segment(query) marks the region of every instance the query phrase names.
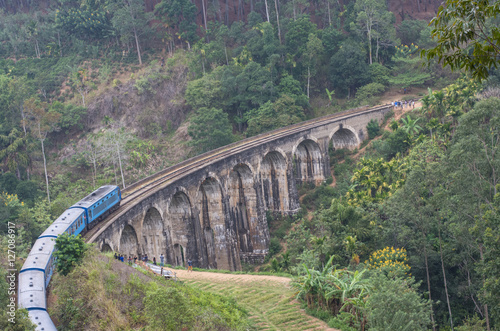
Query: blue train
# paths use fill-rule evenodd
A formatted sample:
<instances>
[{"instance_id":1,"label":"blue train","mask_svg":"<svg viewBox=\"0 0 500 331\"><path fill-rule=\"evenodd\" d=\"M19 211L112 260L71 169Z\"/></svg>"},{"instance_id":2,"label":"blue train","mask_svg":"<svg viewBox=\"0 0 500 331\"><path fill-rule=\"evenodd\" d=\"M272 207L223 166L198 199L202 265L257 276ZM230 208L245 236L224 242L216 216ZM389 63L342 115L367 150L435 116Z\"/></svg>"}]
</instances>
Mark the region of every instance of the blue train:
<instances>
[{"instance_id":1,"label":"blue train","mask_svg":"<svg viewBox=\"0 0 500 331\"><path fill-rule=\"evenodd\" d=\"M46 295L46 290L54 270L55 264L53 255L55 244L55 239L59 235L66 233L73 235L83 234L119 207L121 199L121 192L118 186L107 185L101 187L69 208L54 221L38 238L34 244L19 274L18 289L18 299L19 307L26 308L32 321L38 326L36 330L51 331L56 329L47 312Z\"/></svg>"}]
</instances>

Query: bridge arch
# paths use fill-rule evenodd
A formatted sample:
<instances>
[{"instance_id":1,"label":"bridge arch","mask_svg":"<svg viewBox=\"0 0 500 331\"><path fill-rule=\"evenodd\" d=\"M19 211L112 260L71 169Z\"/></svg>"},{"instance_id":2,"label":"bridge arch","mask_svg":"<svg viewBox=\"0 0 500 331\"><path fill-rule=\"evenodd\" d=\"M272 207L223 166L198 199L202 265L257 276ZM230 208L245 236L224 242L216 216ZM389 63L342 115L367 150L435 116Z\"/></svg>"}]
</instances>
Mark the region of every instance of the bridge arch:
<instances>
[{"instance_id":1,"label":"bridge arch","mask_svg":"<svg viewBox=\"0 0 500 331\"><path fill-rule=\"evenodd\" d=\"M293 147L294 166L295 178L299 183L308 182L314 182L317 184L321 183L324 179L323 168L323 155L317 140L311 136L306 138L301 138L298 144Z\"/></svg>"},{"instance_id":2,"label":"bridge arch","mask_svg":"<svg viewBox=\"0 0 500 331\"><path fill-rule=\"evenodd\" d=\"M235 231L238 238L239 252L253 252L254 244L252 240L253 234L257 229L258 225L257 204L257 196L255 188L254 174L250 166L245 163L239 163L233 167L229 174L227 192L228 192L231 217L233 221Z\"/></svg>"},{"instance_id":3,"label":"bridge arch","mask_svg":"<svg viewBox=\"0 0 500 331\"><path fill-rule=\"evenodd\" d=\"M115 251L114 245L112 241L107 239L103 239L100 244L99 247L100 251L103 252Z\"/></svg>"},{"instance_id":4,"label":"bridge arch","mask_svg":"<svg viewBox=\"0 0 500 331\"><path fill-rule=\"evenodd\" d=\"M196 234L191 202L186 190L184 189L177 188L177 192L172 197L168 206L168 211L167 216L171 229L170 233L171 237L171 242L175 244L170 248L167 244L166 262L174 265L182 265L185 260L184 257L191 258L197 265L198 261L198 255L196 241ZM182 251L179 247L183 247Z\"/></svg>"},{"instance_id":5,"label":"bridge arch","mask_svg":"<svg viewBox=\"0 0 500 331\"><path fill-rule=\"evenodd\" d=\"M229 266L229 261L226 250L224 253L226 246L226 230L227 228L224 215L222 188L219 180L213 177L206 177L199 186L198 202L200 213L200 221L205 243L208 266L210 268L228 269L232 270Z\"/></svg>"},{"instance_id":6,"label":"bridge arch","mask_svg":"<svg viewBox=\"0 0 500 331\"><path fill-rule=\"evenodd\" d=\"M142 227L142 247L141 251L146 254L148 254L148 258L152 260L154 256L158 262L159 260L160 254L166 252L166 239L164 231L164 222L159 210L154 207L150 207L146 212L143 220Z\"/></svg>"},{"instance_id":7,"label":"bridge arch","mask_svg":"<svg viewBox=\"0 0 500 331\"><path fill-rule=\"evenodd\" d=\"M113 251L110 245L106 244L103 244L101 248L101 252L111 252Z\"/></svg>"},{"instance_id":8,"label":"bridge arch","mask_svg":"<svg viewBox=\"0 0 500 331\"><path fill-rule=\"evenodd\" d=\"M287 203L288 199L288 186L287 171L288 165L286 155L282 152L278 150L273 150L266 153L259 166L259 173L261 181L263 198L267 209L277 212L282 212L288 209Z\"/></svg>"},{"instance_id":9,"label":"bridge arch","mask_svg":"<svg viewBox=\"0 0 500 331\"><path fill-rule=\"evenodd\" d=\"M348 125L341 124L334 129L330 135L330 139L332 142L334 149L342 149L346 148L349 149L353 149L359 146L361 142L357 134L355 129Z\"/></svg>"},{"instance_id":10,"label":"bridge arch","mask_svg":"<svg viewBox=\"0 0 500 331\"><path fill-rule=\"evenodd\" d=\"M123 229L120 236L120 240L119 253L124 255L128 257L129 255L134 256L139 256L139 250L138 239L137 234L135 230L130 224L126 224Z\"/></svg>"}]
</instances>

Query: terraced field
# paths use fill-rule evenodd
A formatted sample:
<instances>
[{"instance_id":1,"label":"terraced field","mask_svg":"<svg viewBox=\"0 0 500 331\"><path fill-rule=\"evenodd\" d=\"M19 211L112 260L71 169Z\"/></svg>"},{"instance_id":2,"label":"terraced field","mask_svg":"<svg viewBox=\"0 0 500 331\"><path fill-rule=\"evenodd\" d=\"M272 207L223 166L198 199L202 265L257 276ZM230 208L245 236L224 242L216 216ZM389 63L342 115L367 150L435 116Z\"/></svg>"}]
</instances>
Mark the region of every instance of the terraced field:
<instances>
[{"instance_id":1,"label":"terraced field","mask_svg":"<svg viewBox=\"0 0 500 331\"><path fill-rule=\"evenodd\" d=\"M237 301L239 305L246 309L256 326L260 330L327 330L334 331L335 329L330 328L322 321L308 315L300 308L300 304L294 299L295 295L293 290L290 286L290 279L284 277L249 275L239 275L203 272L196 272L188 273L183 270L175 270L179 279L186 282L199 289L232 297Z\"/></svg>"}]
</instances>

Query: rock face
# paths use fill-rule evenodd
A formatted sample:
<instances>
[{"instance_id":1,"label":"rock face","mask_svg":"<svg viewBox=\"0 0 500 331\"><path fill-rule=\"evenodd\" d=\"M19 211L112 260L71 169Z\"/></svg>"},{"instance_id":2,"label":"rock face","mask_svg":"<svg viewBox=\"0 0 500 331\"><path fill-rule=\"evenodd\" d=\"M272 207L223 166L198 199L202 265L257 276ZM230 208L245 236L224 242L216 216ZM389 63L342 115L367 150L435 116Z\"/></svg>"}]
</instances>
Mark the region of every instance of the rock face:
<instances>
[{"instance_id":1,"label":"rock face","mask_svg":"<svg viewBox=\"0 0 500 331\"><path fill-rule=\"evenodd\" d=\"M89 103L86 119L87 129L94 130L102 127L102 120L107 116L143 137L156 135L160 132L165 132L176 129L184 120L189 109L186 105L183 97L187 83L187 67L181 65L170 68L157 68L162 71L155 78L137 80L132 80L124 84L109 88Z\"/></svg>"},{"instance_id":2,"label":"rock face","mask_svg":"<svg viewBox=\"0 0 500 331\"><path fill-rule=\"evenodd\" d=\"M387 105L366 113L349 115L342 119L333 119L329 122L253 146L227 156L187 170L183 176L140 199L135 205L124 210L117 219L101 231L95 241L101 249L111 249L126 255L147 255L151 260L154 256L159 262L159 255L163 253L168 264L185 265L188 259L192 260L195 267L241 270L241 260L252 263L261 262L268 252L269 244L269 231L265 212L292 214L299 210L299 199L296 185L307 182L320 183L330 176L328 149L331 140L333 148L356 148L367 135L366 126L371 119L382 120L391 107Z\"/></svg>"}]
</instances>

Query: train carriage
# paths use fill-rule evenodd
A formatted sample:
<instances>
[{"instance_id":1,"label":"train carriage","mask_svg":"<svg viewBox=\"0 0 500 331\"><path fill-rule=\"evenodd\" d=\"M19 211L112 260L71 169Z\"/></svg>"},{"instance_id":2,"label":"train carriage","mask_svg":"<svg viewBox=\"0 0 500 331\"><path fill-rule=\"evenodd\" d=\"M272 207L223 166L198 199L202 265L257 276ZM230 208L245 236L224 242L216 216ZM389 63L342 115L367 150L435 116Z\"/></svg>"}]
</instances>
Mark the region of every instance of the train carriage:
<instances>
[{"instance_id":1,"label":"train carriage","mask_svg":"<svg viewBox=\"0 0 500 331\"><path fill-rule=\"evenodd\" d=\"M32 322L36 324L36 331L55 331L57 330L49 315L47 311L41 310L32 310L28 312L30 318Z\"/></svg>"},{"instance_id":2,"label":"train carriage","mask_svg":"<svg viewBox=\"0 0 500 331\"><path fill-rule=\"evenodd\" d=\"M86 214L84 210L80 209L68 209L53 222L39 237L40 238L49 237L56 238L57 236L66 232L70 235L77 235L85 229L86 225Z\"/></svg>"},{"instance_id":3,"label":"train carriage","mask_svg":"<svg viewBox=\"0 0 500 331\"><path fill-rule=\"evenodd\" d=\"M119 206L121 198L121 193L118 186L109 185L101 187L65 211L41 234L34 244L19 274L18 302L20 307L28 309L29 317L37 326L36 331L55 331L56 329L46 310L47 306L46 299L46 289L49 283L55 267L55 259L53 255L57 236L66 233L70 235L77 235L91 228Z\"/></svg>"},{"instance_id":4,"label":"train carriage","mask_svg":"<svg viewBox=\"0 0 500 331\"><path fill-rule=\"evenodd\" d=\"M25 308L30 311L31 310L46 310L46 286L44 282L44 272L39 270L28 270L19 274L19 284L23 284L23 286L19 288L18 294L19 306Z\"/></svg>"},{"instance_id":5,"label":"train carriage","mask_svg":"<svg viewBox=\"0 0 500 331\"><path fill-rule=\"evenodd\" d=\"M45 286L47 286L54 270L55 265L54 260L53 253L55 245L55 239L51 237L44 237L37 240L33 246L21 270L20 269L20 274L32 270L36 270L44 273L44 277L43 277Z\"/></svg>"},{"instance_id":6,"label":"train carriage","mask_svg":"<svg viewBox=\"0 0 500 331\"><path fill-rule=\"evenodd\" d=\"M86 214L87 224L87 230L92 228L96 223L107 216L111 212L118 208L121 198L121 193L118 186L109 185L101 187L77 203L70 207L70 209L84 209Z\"/></svg>"}]
</instances>

